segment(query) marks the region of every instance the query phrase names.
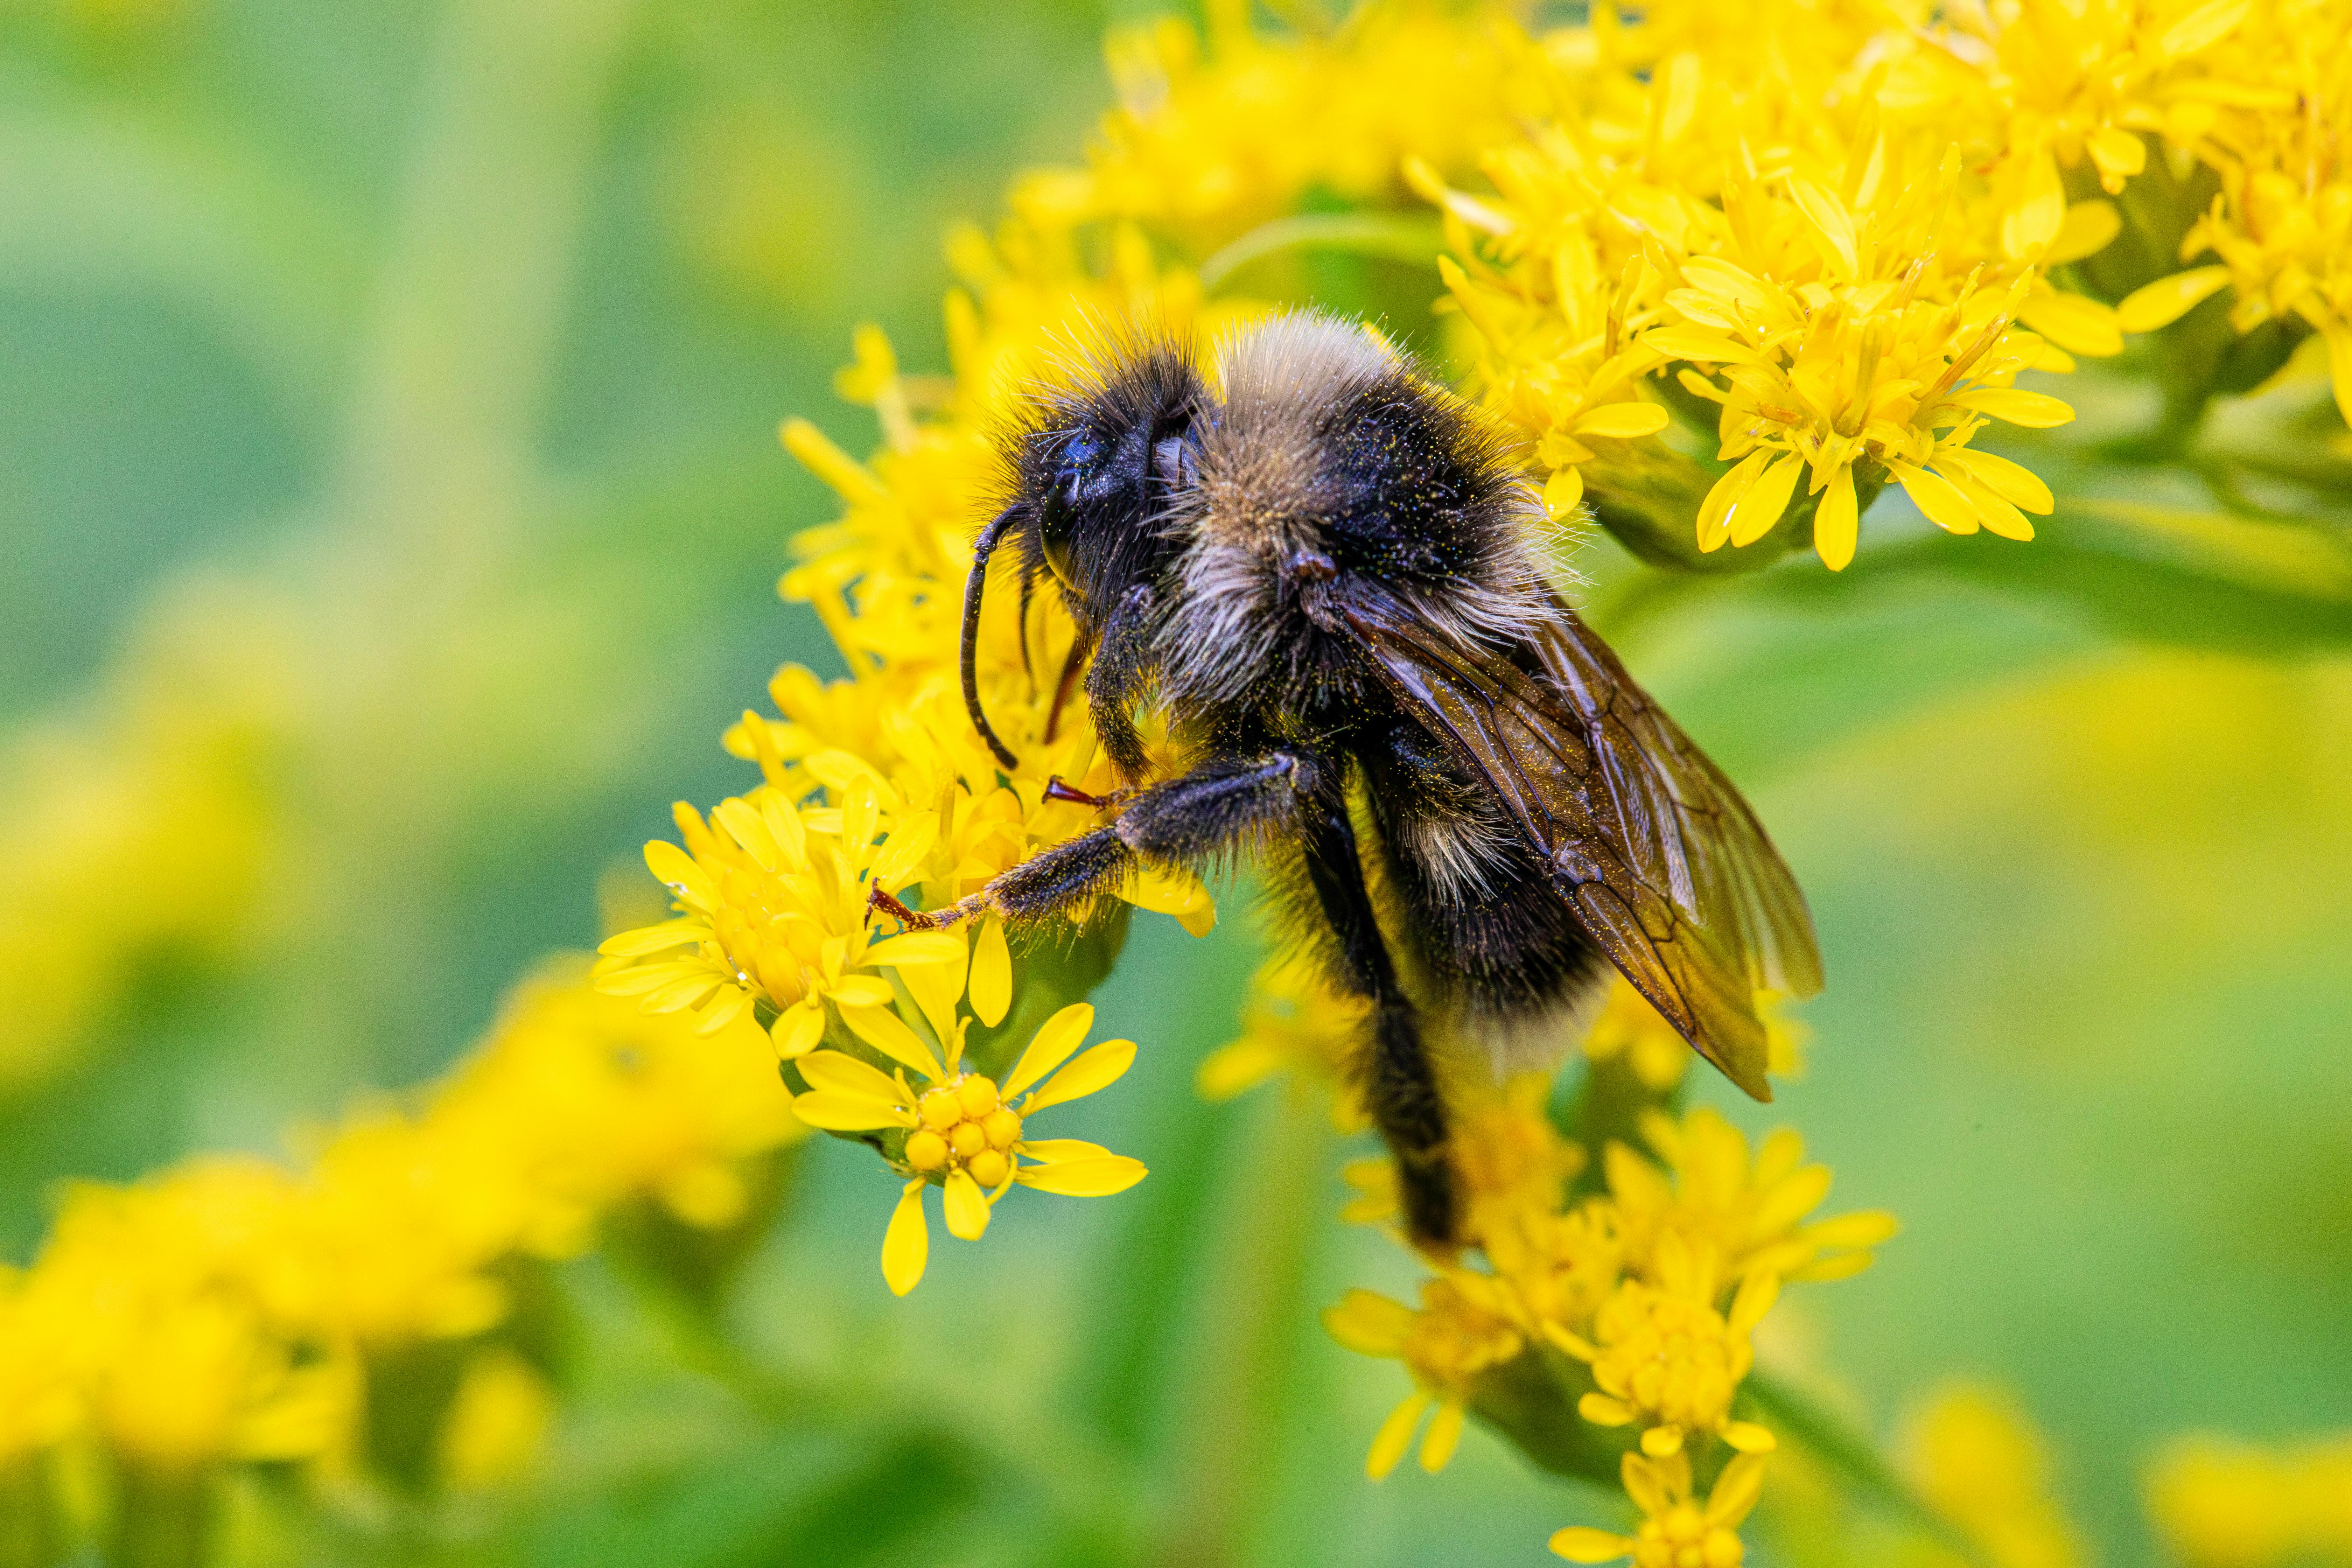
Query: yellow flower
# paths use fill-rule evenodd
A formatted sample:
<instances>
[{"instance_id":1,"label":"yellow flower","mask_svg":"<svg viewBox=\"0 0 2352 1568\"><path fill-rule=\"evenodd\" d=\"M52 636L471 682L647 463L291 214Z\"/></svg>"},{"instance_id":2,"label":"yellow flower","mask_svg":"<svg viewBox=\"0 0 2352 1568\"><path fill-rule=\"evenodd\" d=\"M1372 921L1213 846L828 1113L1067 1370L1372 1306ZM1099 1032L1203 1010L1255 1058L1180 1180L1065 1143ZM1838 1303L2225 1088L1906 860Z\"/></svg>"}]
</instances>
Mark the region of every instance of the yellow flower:
<instances>
[{"instance_id":1,"label":"yellow flower","mask_svg":"<svg viewBox=\"0 0 2352 1568\"><path fill-rule=\"evenodd\" d=\"M874 1007L892 1000L890 984L871 969L962 962L962 941L939 933L908 933L878 944L869 940L869 892L902 887L936 837L936 816L914 813L879 841L883 800L870 772L845 778L846 804L836 812L804 812L769 790L757 805L740 797L721 803L708 824L682 802L675 812L688 850L657 839L646 846L647 866L675 894L682 918L609 938L600 946L599 987L611 994L638 995L649 1014L699 1009L701 1031L715 1034L751 1012L773 1012L772 1036L781 1057L792 1060L814 1047L828 1027L826 1005ZM638 962L691 945L690 956Z\"/></svg>"},{"instance_id":2,"label":"yellow flower","mask_svg":"<svg viewBox=\"0 0 2352 1568\"><path fill-rule=\"evenodd\" d=\"M2145 1485L2148 1514L2173 1554L2189 1568L2277 1568L2294 1562L2352 1562L2352 1433L2294 1444L2262 1446L2210 1435L2177 1438L2150 1466Z\"/></svg>"},{"instance_id":3,"label":"yellow flower","mask_svg":"<svg viewBox=\"0 0 2352 1568\"><path fill-rule=\"evenodd\" d=\"M1381 204L1395 196L1401 159L1412 154L1448 169L1469 167L1480 151L1510 135L1513 117L1540 103L1532 47L1501 8L1443 5L1422 0L1378 0L1355 7L1329 35L1262 36L1250 28L1243 7L1213 8L1208 47L1190 25L1171 18L1112 33L1107 47L1119 101L1101 122L1086 168L1037 171L1015 184L1013 211L1042 228L1061 229L1106 218L1133 218L1191 241L1197 257L1250 226L1282 217L1310 188L1328 191L1355 204Z\"/></svg>"},{"instance_id":4,"label":"yellow flower","mask_svg":"<svg viewBox=\"0 0 2352 1568\"><path fill-rule=\"evenodd\" d=\"M798 1058L798 1068L812 1088L793 1100L794 1112L812 1126L836 1132L886 1134L880 1144L894 1169L908 1179L884 1239L881 1263L893 1292L904 1296L920 1282L928 1261L928 1233L921 1203L925 1186L940 1185L949 1230L962 1240L978 1240L987 1228L993 1205L1016 1184L1063 1195L1098 1196L1125 1191L1148 1173L1140 1162L1076 1140L1036 1140L1026 1135L1026 1120L1042 1110L1098 1091L1123 1075L1134 1058L1134 1044L1114 1039L1071 1058L1092 1026L1094 1008L1081 1002L1063 1008L1040 1026L1003 1085L961 1068L961 1027L953 1032L944 1061L895 1014L885 1008L846 1007L843 1016L856 1037L895 1065L889 1075L847 1052L821 1049Z\"/></svg>"},{"instance_id":5,"label":"yellow flower","mask_svg":"<svg viewBox=\"0 0 2352 1568\"><path fill-rule=\"evenodd\" d=\"M1976 1544L1991 1568L2079 1568L2090 1556L2083 1542L2053 1497L2046 1444L2014 1400L1999 1388L1956 1384L1938 1391L1906 1421L1904 1464L1924 1500Z\"/></svg>"},{"instance_id":6,"label":"yellow flower","mask_svg":"<svg viewBox=\"0 0 2352 1568\"><path fill-rule=\"evenodd\" d=\"M1749 1335L1778 1297L1779 1279L1769 1272L1749 1273L1740 1283L1727 1314L1717 1310L1717 1281L1713 1256L1670 1236L1660 1249L1657 1284L1623 1279L1596 1314L1591 1340L1554 1327L1548 1335L1568 1353L1591 1363L1600 1392L1583 1395L1578 1409L1584 1418L1601 1426L1641 1425L1643 1451L1655 1458L1678 1453L1691 1434L1713 1434L1742 1452L1761 1453L1776 1446L1769 1430L1729 1418L1732 1400L1753 1363Z\"/></svg>"},{"instance_id":7,"label":"yellow flower","mask_svg":"<svg viewBox=\"0 0 2352 1568\"><path fill-rule=\"evenodd\" d=\"M1489 1237L1485 1247L1499 1275L1507 1282L1519 1314L1531 1331L1550 1338L1560 1331L1584 1331L1618 1286L1624 1265L1624 1246L1614 1206L1603 1199L1591 1199L1565 1213L1525 1215L1517 1226Z\"/></svg>"},{"instance_id":8,"label":"yellow flower","mask_svg":"<svg viewBox=\"0 0 2352 1568\"><path fill-rule=\"evenodd\" d=\"M1633 1536L1625 1536L1584 1527L1568 1527L1553 1534L1549 1547L1558 1555L1580 1563L1602 1563L1631 1557L1637 1568L1738 1568L1745 1552L1735 1531L1760 1497L1764 1461L1745 1453L1733 1458L1719 1475L1703 1508L1694 1500L1691 1469L1686 1456L1677 1453L1662 1458L1630 1453L1622 1459L1622 1475L1626 1491L1645 1517Z\"/></svg>"},{"instance_id":9,"label":"yellow flower","mask_svg":"<svg viewBox=\"0 0 2352 1568\"><path fill-rule=\"evenodd\" d=\"M1370 1003L1332 988L1312 959L1291 953L1270 959L1253 974L1240 1010L1243 1033L1204 1056L1196 1070L1195 1085L1202 1097L1215 1102L1234 1098L1286 1071L1319 1085L1331 1093L1334 1121L1342 1132L1360 1130L1367 1122L1349 1069L1360 1044Z\"/></svg>"},{"instance_id":10,"label":"yellow flower","mask_svg":"<svg viewBox=\"0 0 2352 1568\"><path fill-rule=\"evenodd\" d=\"M747 1016L707 1036L682 1014L646 1015L626 1001L592 990L583 960L570 955L551 962L517 988L486 1047L457 1069L434 1096L430 1120L445 1139L478 1127L483 1139L515 1148L523 1179L547 1200L547 1215L535 1224L551 1233L571 1215L604 1210L639 1195L650 1196L682 1222L708 1228L727 1226L741 1215L749 1195L740 1169L744 1160L808 1135L777 1076L769 1042Z\"/></svg>"},{"instance_id":11,"label":"yellow flower","mask_svg":"<svg viewBox=\"0 0 2352 1568\"><path fill-rule=\"evenodd\" d=\"M1680 1083L1693 1053L1685 1041L1633 986L1621 978L1612 982L1607 1003L1581 1044L1586 1058L1596 1064L1621 1060L1634 1078L1654 1093L1665 1094Z\"/></svg>"},{"instance_id":12,"label":"yellow flower","mask_svg":"<svg viewBox=\"0 0 2352 1568\"><path fill-rule=\"evenodd\" d=\"M1700 1108L1679 1121L1654 1111L1641 1121L1643 1136L1665 1162L1669 1174L1621 1143L1604 1150L1603 1169L1634 1268L1652 1268L1664 1237L1677 1234L1691 1245L1712 1249L1731 1281L1762 1270L1785 1280L1836 1279L1869 1267L1872 1248L1893 1237L1897 1225L1885 1211L1864 1211L1808 1224L1805 1219L1827 1196L1832 1176L1827 1166L1803 1164L1803 1140L1791 1130L1775 1131L1752 1154L1746 1136L1711 1109Z\"/></svg>"},{"instance_id":13,"label":"yellow flower","mask_svg":"<svg viewBox=\"0 0 2352 1568\"><path fill-rule=\"evenodd\" d=\"M347 1356L323 1352L298 1361L297 1349L332 1352L300 1321L316 1299L313 1262L301 1247L297 1195L282 1173L256 1160L197 1160L125 1188L86 1184L72 1189L34 1269L33 1288L66 1316L61 1350L80 1390L90 1426L113 1451L136 1467L175 1475L236 1458L303 1458L324 1452L349 1426L357 1394L355 1370Z\"/></svg>"},{"instance_id":14,"label":"yellow flower","mask_svg":"<svg viewBox=\"0 0 2352 1568\"><path fill-rule=\"evenodd\" d=\"M1433 1404L1437 1409L1419 1452L1422 1468L1433 1473L1447 1465L1458 1443L1477 1378L1519 1355L1526 1344L1498 1283L1492 1277L1450 1268L1442 1276L1423 1282L1420 1310L1370 1291L1350 1289L1340 1304L1324 1312L1326 1328L1339 1343L1361 1354L1402 1360L1416 1386L1383 1422L1367 1456L1367 1474L1375 1480L1384 1478L1401 1459Z\"/></svg>"}]
</instances>

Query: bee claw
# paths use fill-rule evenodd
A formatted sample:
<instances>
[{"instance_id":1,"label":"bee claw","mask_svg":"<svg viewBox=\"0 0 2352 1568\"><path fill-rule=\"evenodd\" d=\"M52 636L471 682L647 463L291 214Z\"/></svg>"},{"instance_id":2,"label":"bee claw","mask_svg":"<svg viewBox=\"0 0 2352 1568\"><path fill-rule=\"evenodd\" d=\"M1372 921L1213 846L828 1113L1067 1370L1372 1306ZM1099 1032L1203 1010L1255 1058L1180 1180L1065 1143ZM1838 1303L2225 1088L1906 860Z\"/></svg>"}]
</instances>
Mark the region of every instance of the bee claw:
<instances>
[{"instance_id":1,"label":"bee claw","mask_svg":"<svg viewBox=\"0 0 2352 1568\"><path fill-rule=\"evenodd\" d=\"M937 915L913 910L877 885L869 889L867 903L869 908L898 920L910 930L928 930L940 928L943 923Z\"/></svg>"},{"instance_id":2,"label":"bee claw","mask_svg":"<svg viewBox=\"0 0 2352 1568\"><path fill-rule=\"evenodd\" d=\"M1099 810L1110 809L1123 804L1133 793L1131 789L1122 788L1099 796L1077 789L1066 784L1056 775L1049 778L1044 793L1045 800L1071 803Z\"/></svg>"}]
</instances>

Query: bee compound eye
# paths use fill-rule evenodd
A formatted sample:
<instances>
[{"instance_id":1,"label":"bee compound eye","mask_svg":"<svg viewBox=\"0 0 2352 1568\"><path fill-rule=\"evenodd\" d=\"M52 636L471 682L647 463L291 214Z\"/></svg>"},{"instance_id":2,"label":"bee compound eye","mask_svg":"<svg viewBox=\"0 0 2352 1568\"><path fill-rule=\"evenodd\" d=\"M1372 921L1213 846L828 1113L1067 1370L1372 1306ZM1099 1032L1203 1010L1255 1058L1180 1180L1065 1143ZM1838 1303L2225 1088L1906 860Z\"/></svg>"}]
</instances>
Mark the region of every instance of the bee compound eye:
<instances>
[{"instance_id":1,"label":"bee compound eye","mask_svg":"<svg viewBox=\"0 0 2352 1568\"><path fill-rule=\"evenodd\" d=\"M1070 547L1075 521L1075 509L1069 497L1076 481L1056 485L1047 495L1039 511L1039 540L1049 568L1066 587L1074 585Z\"/></svg>"}]
</instances>

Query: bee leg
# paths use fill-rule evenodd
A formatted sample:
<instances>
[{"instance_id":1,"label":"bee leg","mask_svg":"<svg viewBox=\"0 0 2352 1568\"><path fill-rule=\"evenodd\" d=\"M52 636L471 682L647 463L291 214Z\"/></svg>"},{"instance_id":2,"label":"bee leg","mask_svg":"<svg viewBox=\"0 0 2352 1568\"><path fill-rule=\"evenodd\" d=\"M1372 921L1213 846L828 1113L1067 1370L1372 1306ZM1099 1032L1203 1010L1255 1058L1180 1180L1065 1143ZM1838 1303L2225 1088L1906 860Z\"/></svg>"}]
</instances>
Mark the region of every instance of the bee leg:
<instances>
[{"instance_id":1,"label":"bee leg","mask_svg":"<svg viewBox=\"0 0 2352 1568\"><path fill-rule=\"evenodd\" d=\"M1086 677L1089 713L1105 751L1124 780L1140 777L1149 764L1146 752L1130 715L1131 707L1142 694L1151 658L1151 619L1156 599L1149 584L1137 584L1125 595L1104 625L1100 641Z\"/></svg>"},{"instance_id":2,"label":"bee leg","mask_svg":"<svg viewBox=\"0 0 2352 1568\"><path fill-rule=\"evenodd\" d=\"M1372 1047L1364 1074L1363 1090L1368 1109L1394 1153L1406 1227L1416 1240L1443 1243L1453 1237L1456 1218L1454 1174L1447 1155L1448 1130L1444 1106L1414 1008L1404 993L1379 928L1344 800L1319 798L1309 811L1305 857L1307 874L1339 943L1342 981L1375 1004Z\"/></svg>"},{"instance_id":3,"label":"bee leg","mask_svg":"<svg viewBox=\"0 0 2352 1568\"><path fill-rule=\"evenodd\" d=\"M992 911L1018 925L1080 914L1088 901L1117 888L1139 862L1196 866L1295 821L1302 796L1324 773L1311 758L1291 750L1253 757L1210 760L1186 774L1136 793L1116 822L1054 847L994 878L982 890L929 914L904 910L877 892L868 902L919 929L947 926Z\"/></svg>"}]
</instances>

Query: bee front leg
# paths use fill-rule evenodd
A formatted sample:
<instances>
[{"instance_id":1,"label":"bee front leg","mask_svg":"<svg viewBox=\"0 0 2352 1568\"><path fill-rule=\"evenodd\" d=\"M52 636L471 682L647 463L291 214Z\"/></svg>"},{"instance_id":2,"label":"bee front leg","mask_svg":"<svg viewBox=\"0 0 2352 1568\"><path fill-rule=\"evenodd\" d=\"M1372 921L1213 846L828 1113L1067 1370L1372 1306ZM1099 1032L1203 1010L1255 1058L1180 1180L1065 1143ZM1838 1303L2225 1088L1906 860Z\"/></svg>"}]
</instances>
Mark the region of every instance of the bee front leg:
<instances>
[{"instance_id":1,"label":"bee front leg","mask_svg":"<svg viewBox=\"0 0 2352 1568\"><path fill-rule=\"evenodd\" d=\"M1151 657L1151 621L1157 599L1150 584L1139 584L1129 590L1108 616L1086 679L1089 715L1102 745L1123 780L1134 781L1145 773L1150 760L1129 711L1144 690Z\"/></svg>"},{"instance_id":2,"label":"bee front leg","mask_svg":"<svg viewBox=\"0 0 2352 1568\"><path fill-rule=\"evenodd\" d=\"M1049 848L1001 874L978 891L938 911L912 911L879 888L870 892L868 903L918 929L947 928L983 913L996 913L1017 926L1082 914L1093 899L1117 889L1140 863L1198 868L1296 821L1302 799L1324 777L1324 766L1302 751L1282 749L1246 758L1211 759L1181 776L1135 793L1116 822Z\"/></svg>"}]
</instances>

